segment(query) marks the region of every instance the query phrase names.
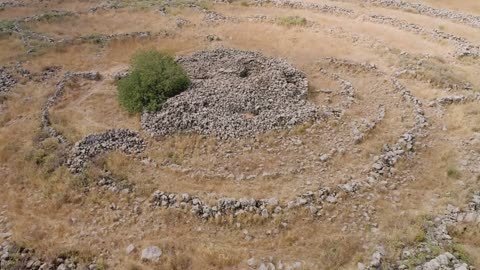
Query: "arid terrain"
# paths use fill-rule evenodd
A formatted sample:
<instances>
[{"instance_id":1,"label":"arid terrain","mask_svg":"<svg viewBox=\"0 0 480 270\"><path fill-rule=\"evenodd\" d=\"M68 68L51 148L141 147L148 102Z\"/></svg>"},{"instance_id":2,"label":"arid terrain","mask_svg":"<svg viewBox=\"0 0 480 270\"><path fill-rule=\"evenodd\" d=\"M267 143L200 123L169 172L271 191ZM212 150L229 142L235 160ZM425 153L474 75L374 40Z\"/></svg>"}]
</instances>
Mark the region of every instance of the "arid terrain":
<instances>
[{"instance_id":1,"label":"arid terrain","mask_svg":"<svg viewBox=\"0 0 480 270\"><path fill-rule=\"evenodd\" d=\"M190 0L0 0L0 269L262 269L373 269L464 270L480 268L480 0L240 0L226 1ZM159 112L132 115L118 104L116 83L129 72L130 59L136 52L151 49L174 55L194 82L189 90L169 99Z\"/></svg>"}]
</instances>

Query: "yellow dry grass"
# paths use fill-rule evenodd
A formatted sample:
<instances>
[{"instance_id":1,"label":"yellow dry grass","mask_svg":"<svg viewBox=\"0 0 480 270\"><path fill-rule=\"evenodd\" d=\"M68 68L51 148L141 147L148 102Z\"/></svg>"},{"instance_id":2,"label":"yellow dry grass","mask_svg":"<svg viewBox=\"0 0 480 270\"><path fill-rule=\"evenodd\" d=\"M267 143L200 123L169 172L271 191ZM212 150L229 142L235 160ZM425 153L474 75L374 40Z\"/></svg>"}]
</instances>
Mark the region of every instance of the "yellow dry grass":
<instances>
[{"instance_id":1,"label":"yellow dry grass","mask_svg":"<svg viewBox=\"0 0 480 270\"><path fill-rule=\"evenodd\" d=\"M265 221L258 216L225 217L218 220L203 221L186 211L149 208L148 201L154 190L196 193L212 202L220 196L290 199L301 192L321 186L336 186L358 171L367 170L385 142L393 143L413 122L411 107L391 106L384 119L352 153L336 158L320 173L294 173L270 178L259 176L249 181L237 181L225 176L204 177L175 170L162 163L167 162L210 172L225 167L227 171L247 173L256 169L281 169L280 157L288 161L286 165L300 164L306 157L294 150L280 152L281 157L269 153L266 148L281 149L277 138L299 138L316 154L330 151L329 143L312 137L309 123L290 131L271 132L257 137L266 149L253 149L227 159L221 154L229 147L244 147L255 143L252 138L224 145L215 139L197 135L178 135L158 140L148 139L149 147L146 154L158 162L158 166L144 164L137 159L115 152L101 156L89 164L86 177L72 176L64 166L55 167L58 145L50 141L39 144L34 140L39 131L40 108L54 90L56 78L44 83L29 82L15 87L2 106L0 117L0 205L6 205L6 214L13 225L14 240L34 248L43 256L52 258L64 251L77 251L84 261L95 256L110 269L246 269L246 259L273 256L288 262L298 260L321 265L321 269L356 269L356 262L368 261L375 244L385 244L391 260L400 252L402 245L419 243L423 237L423 222L431 215L442 212L446 203L465 202L478 183L474 176L462 170L459 179L448 177L447 169L459 167L460 154L456 143L480 131L480 113L477 102L449 107L442 119L432 109L426 109L431 122L430 136L421 141L430 144L428 148L418 147L417 159L401 161L396 170L414 174L417 180L398 186L395 191L372 190L375 200L341 198L347 201L325 208L326 215L315 220L302 210ZM338 89L338 85L318 72L317 61L325 57L337 57L359 62L374 62L383 72L390 73L398 68L397 53L401 51L417 54L449 55L453 47L393 28L317 12L267 6L258 7L235 4L208 7L225 15L244 17L261 13L270 17L301 16L319 27L285 27L271 23L237 22L209 25L201 22L201 13L191 9L172 9L172 14L191 20L195 24L181 29L174 27L173 18L144 10L125 10L100 12L29 25L35 30L59 37L83 35L166 30L173 34L166 37L114 41L101 48L94 44L71 45L44 49L41 54L26 57L19 41L13 37L1 37L0 64L6 64L21 57L29 60L23 66L34 71L53 65L60 65L65 70L98 70L108 75L127 66L132 54L139 50L152 48L180 55L221 46L259 51L267 55L286 59L305 72L311 83L309 99L319 105L326 105L324 95L314 91L321 89ZM70 84L61 100L50 111L54 126L73 142L91 133L113 128L140 130L138 116L130 116L117 105L115 86L109 78L99 82L76 81ZM361 74L348 77L358 89L357 102L346 115L347 119L366 117L371 95L379 95L390 87L387 79ZM467 37L479 30L446 21L398 11L374 8L372 12L398 17L432 28L442 26L448 32ZM95 181L105 168L113 172L116 179L135 186L133 194L112 193L97 187ZM375 205L379 233L369 225L356 232L342 231L342 227L362 222L352 205ZM410 79L401 81L425 103L446 93L423 82ZM458 77L479 86L478 63L447 62ZM159 263L144 263L139 260L140 249L151 244L160 246L165 253ZM49 1L45 9L84 10L93 5L95 1ZM358 33L374 43L378 40L390 45L395 51L386 52L362 42L356 43L340 34ZM458 242L463 242L473 257L478 257L478 235L474 232L457 235ZM44 10L41 6L1 10L9 18L40 13ZM424 1L434 5L476 11L476 1L464 1L453 6L452 1ZM315 131L337 128L342 133L350 130L341 123L332 121L319 124ZM367 9L354 3L323 2L362 10ZM133 242L138 249L131 255L125 255L125 248ZM131 217L133 204L141 206L142 215ZM204 38L210 34L218 35L222 41L211 43ZM252 241L245 240L244 229L254 236ZM111 203L125 207L111 211ZM94 189L87 193L86 185ZM385 97L381 102L392 102ZM480 40L474 35L472 41Z\"/></svg>"}]
</instances>

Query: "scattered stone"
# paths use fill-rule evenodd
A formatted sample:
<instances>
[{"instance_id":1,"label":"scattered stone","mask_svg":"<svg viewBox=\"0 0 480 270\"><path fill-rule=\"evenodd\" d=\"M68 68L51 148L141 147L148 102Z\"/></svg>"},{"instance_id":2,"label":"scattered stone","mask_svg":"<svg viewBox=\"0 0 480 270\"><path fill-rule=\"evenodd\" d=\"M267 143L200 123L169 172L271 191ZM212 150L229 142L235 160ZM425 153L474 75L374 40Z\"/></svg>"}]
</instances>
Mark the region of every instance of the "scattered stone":
<instances>
[{"instance_id":1,"label":"scattered stone","mask_svg":"<svg viewBox=\"0 0 480 270\"><path fill-rule=\"evenodd\" d=\"M377 247L375 252L373 253L372 258L370 264L370 268L373 269L380 269L380 268L382 264L383 257L385 256L385 250L382 248L384 247Z\"/></svg>"},{"instance_id":2,"label":"scattered stone","mask_svg":"<svg viewBox=\"0 0 480 270\"><path fill-rule=\"evenodd\" d=\"M126 254L130 254L135 251L136 248L135 247L133 244L129 244L126 248Z\"/></svg>"},{"instance_id":3,"label":"scattered stone","mask_svg":"<svg viewBox=\"0 0 480 270\"><path fill-rule=\"evenodd\" d=\"M255 258L251 258L247 261L247 265L251 267L255 267L257 264L257 262Z\"/></svg>"},{"instance_id":4,"label":"scattered stone","mask_svg":"<svg viewBox=\"0 0 480 270\"><path fill-rule=\"evenodd\" d=\"M156 246L149 246L142 250L141 255L141 260L147 261L151 261L155 262L159 261L160 258L162 254L162 252L160 248Z\"/></svg>"},{"instance_id":5,"label":"scattered stone","mask_svg":"<svg viewBox=\"0 0 480 270\"><path fill-rule=\"evenodd\" d=\"M221 41L220 37L219 37L215 35L209 34L211 35L207 35L206 39L211 42L217 41Z\"/></svg>"}]
</instances>

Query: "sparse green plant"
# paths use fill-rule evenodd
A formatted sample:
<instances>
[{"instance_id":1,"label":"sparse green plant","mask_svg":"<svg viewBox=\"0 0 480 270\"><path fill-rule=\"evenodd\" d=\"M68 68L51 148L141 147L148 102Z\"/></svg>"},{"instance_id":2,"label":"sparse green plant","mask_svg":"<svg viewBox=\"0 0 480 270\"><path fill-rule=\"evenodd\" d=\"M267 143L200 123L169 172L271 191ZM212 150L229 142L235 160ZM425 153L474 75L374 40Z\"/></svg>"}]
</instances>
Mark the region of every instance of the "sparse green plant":
<instances>
[{"instance_id":1,"label":"sparse green plant","mask_svg":"<svg viewBox=\"0 0 480 270\"><path fill-rule=\"evenodd\" d=\"M209 10L211 7L209 3L205 1L202 1L198 3L198 6L203 9L205 10Z\"/></svg>"},{"instance_id":2,"label":"sparse green plant","mask_svg":"<svg viewBox=\"0 0 480 270\"><path fill-rule=\"evenodd\" d=\"M66 151L64 146L60 144L57 139L53 138L48 138L39 143L38 147L25 155L25 159L34 163L40 171L46 175L51 174L65 162L66 158Z\"/></svg>"},{"instance_id":3,"label":"sparse green plant","mask_svg":"<svg viewBox=\"0 0 480 270\"><path fill-rule=\"evenodd\" d=\"M68 16L72 16L74 14L70 12L48 12L38 16L37 20L40 21L44 21L49 22L58 19Z\"/></svg>"},{"instance_id":4,"label":"sparse green plant","mask_svg":"<svg viewBox=\"0 0 480 270\"><path fill-rule=\"evenodd\" d=\"M122 79L118 82L118 96L120 104L130 113L137 113L143 110L152 111L158 110L167 99L176 95L187 89L190 84L190 80L181 66L175 62L172 56L151 50L138 53L133 57L132 64L132 71L126 78Z\"/></svg>"},{"instance_id":5,"label":"sparse green plant","mask_svg":"<svg viewBox=\"0 0 480 270\"><path fill-rule=\"evenodd\" d=\"M304 26L308 23L307 22L306 18L298 16L282 16L284 17L279 17L276 19L276 23L280 25L289 27L298 26Z\"/></svg>"},{"instance_id":6,"label":"sparse green plant","mask_svg":"<svg viewBox=\"0 0 480 270\"><path fill-rule=\"evenodd\" d=\"M471 264L472 260L462 244L455 243L450 246L451 250L457 258Z\"/></svg>"},{"instance_id":7,"label":"sparse green plant","mask_svg":"<svg viewBox=\"0 0 480 270\"><path fill-rule=\"evenodd\" d=\"M452 166L447 169L447 175L449 178L458 179L461 177L461 173L460 172L456 167Z\"/></svg>"},{"instance_id":8,"label":"sparse green plant","mask_svg":"<svg viewBox=\"0 0 480 270\"><path fill-rule=\"evenodd\" d=\"M418 243L423 242L424 242L426 238L425 237L425 231L423 230L419 230L418 234L415 236L415 240L414 241Z\"/></svg>"},{"instance_id":9,"label":"sparse green plant","mask_svg":"<svg viewBox=\"0 0 480 270\"><path fill-rule=\"evenodd\" d=\"M249 5L250 4L246 1L242 1L240 4L241 6L248 7Z\"/></svg>"},{"instance_id":10,"label":"sparse green plant","mask_svg":"<svg viewBox=\"0 0 480 270\"><path fill-rule=\"evenodd\" d=\"M4 34L8 34L12 33L15 27L14 23L13 21L9 21L5 20L7 21L0 21L0 35Z\"/></svg>"},{"instance_id":11,"label":"sparse green plant","mask_svg":"<svg viewBox=\"0 0 480 270\"><path fill-rule=\"evenodd\" d=\"M102 34L96 33L94 34L92 34L86 37L87 40L95 44L104 45L105 45L106 40L103 36Z\"/></svg>"}]
</instances>

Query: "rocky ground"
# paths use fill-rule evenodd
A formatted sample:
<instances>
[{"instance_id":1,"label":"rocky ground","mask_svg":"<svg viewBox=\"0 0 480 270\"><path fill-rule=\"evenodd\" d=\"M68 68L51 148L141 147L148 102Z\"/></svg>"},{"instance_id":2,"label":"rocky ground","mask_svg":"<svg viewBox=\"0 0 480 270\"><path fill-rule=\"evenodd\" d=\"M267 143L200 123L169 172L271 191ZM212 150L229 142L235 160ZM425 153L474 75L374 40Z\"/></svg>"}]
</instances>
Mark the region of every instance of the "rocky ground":
<instances>
[{"instance_id":1,"label":"rocky ground","mask_svg":"<svg viewBox=\"0 0 480 270\"><path fill-rule=\"evenodd\" d=\"M474 1L335 0L215 1L22 1L0 1L0 180L0 269L416 269L423 270L446 269L463 270L480 268L479 234L480 210L480 79L476 75L480 67L480 6ZM136 51L150 47L174 54L193 82L187 91L168 100L158 112L128 115L117 103L115 82L128 74L129 57Z\"/></svg>"}]
</instances>

